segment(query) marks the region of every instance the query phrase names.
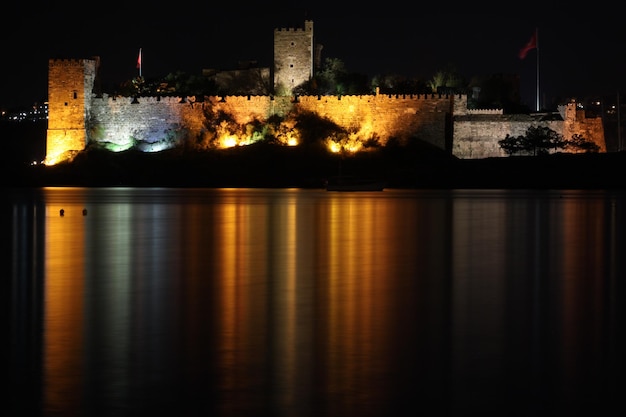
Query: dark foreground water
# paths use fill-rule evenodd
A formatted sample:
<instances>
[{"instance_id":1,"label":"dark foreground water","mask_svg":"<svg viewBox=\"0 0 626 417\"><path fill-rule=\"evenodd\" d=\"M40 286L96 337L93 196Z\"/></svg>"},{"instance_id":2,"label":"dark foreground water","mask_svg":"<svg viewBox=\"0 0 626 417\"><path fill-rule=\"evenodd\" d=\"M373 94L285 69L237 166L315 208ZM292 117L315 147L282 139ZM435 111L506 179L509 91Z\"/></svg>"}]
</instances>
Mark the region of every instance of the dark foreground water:
<instances>
[{"instance_id":1,"label":"dark foreground water","mask_svg":"<svg viewBox=\"0 0 626 417\"><path fill-rule=\"evenodd\" d=\"M10 316L10 371L5 381L11 416L284 416L529 416L623 416L626 345L626 195L610 191L396 190L368 193L332 193L321 190L235 189L46 188L5 191L6 261Z\"/></svg>"}]
</instances>

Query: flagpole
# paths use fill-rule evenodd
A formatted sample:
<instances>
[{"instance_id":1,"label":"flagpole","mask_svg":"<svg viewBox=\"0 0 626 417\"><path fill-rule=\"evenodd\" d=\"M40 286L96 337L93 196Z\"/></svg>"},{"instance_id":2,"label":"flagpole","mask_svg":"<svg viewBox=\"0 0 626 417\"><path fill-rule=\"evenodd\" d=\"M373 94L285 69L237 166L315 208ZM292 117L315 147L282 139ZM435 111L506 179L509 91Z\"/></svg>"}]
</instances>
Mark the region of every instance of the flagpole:
<instances>
[{"instance_id":1,"label":"flagpole","mask_svg":"<svg viewBox=\"0 0 626 417\"><path fill-rule=\"evenodd\" d=\"M621 107L620 102L620 94L618 89L617 96L617 119L618 123L617 124L618 128L617 133L618 131L618 151L622 152L623 146L622 148L621 127L621 115L620 111Z\"/></svg>"},{"instance_id":2,"label":"flagpole","mask_svg":"<svg viewBox=\"0 0 626 417\"><path fill-rule=\"evenodd\" d=\"M540 85L539 62L538 39L538 28L536 27L534 32L530 39L519 52L518 57L523 60L527 54L530 50L535 49L536 51L536 111L538 112L540 109Z\"/></svg>"},{"instance_id":3,"label":"flagpole","mask_svg":"<svg viewBox=\"0 0 626 417\"><path fill-rule=\"evenodd\" d=\"M141 65L143 60L141 54L141 48L139 48L139 58L137 58L137 68L139 68L139 78L141 78Z\"/></svg>"},{"instance_id":4,"label":"flagpole","mask_svg":"<svg viewBox=\"0 0 626 417\"><path fill-rule=\"evenodd\" d=\"M539 58L539 45L538 28L535 29L536 51L536 67L537 65L536 72L536 111L539 112L540 110L540 81Z\"/></svg>"}]
</instances>

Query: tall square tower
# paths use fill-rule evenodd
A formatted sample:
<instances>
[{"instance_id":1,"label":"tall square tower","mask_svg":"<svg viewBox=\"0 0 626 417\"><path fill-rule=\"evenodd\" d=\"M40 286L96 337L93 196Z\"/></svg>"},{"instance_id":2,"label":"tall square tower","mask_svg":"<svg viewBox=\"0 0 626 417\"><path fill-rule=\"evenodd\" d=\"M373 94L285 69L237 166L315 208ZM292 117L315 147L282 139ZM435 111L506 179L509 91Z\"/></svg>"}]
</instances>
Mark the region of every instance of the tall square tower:
<instances>
[{"instance_id":1,"label":"tall square tower","mask_svg":"<svg viewBox=\"0 0 626 417\"><path fill-rule=\"evenodd\" d=\"M49 59L48 84L48 101L49 113L46 146L46 164L53 164L64 158L67 152L80 151L85 148L87 140L86 121L90 112L91 95L93 90L97 69L98 58L92 59L57 60Z\"/></svg>"},{"instance_id":2,"label":"tall square tower","mask_svg":"<svg viewBox=\"0 0 626 417\"><path fill-rule=\"evenodd\" d=\"M308 81L313 77L314 63L314 48L313 21L307 19L304 24L304 28L283 28L274 30L274 93L279 96L287 96L291 95L294 88L304 82Z\"/></svg>"}]
</instances>

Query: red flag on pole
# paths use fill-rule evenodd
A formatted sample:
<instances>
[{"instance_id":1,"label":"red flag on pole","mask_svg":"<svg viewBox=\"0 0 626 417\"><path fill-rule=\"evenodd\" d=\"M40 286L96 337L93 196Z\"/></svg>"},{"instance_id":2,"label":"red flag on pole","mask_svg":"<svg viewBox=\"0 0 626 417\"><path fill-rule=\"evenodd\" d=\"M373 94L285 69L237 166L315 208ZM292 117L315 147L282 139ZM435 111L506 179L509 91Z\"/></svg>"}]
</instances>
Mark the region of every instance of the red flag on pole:
<instances>
[{"instance_id":1,"label":"red flag on pole","mask_svg":"<svg viewBox=\"0 0 626 417\"><path fill-rule=\"evenodd\" d=\"M519 57L520 59L524 59L529 51L533 49L537 48L537 35L536 31L535 31L528 42L519 52Z\"/></svg>"},{"instance_id":2,"label":"red flag on pole","mask_svg":"<svg viewBox=\"0 0 626 417\"><path fill-rule=\"evenodd\" d=\"M138 58L137 61L137 69L140 69L141 67L142 55L142 51L140 47Z\"/></svg>"}]
</instances>

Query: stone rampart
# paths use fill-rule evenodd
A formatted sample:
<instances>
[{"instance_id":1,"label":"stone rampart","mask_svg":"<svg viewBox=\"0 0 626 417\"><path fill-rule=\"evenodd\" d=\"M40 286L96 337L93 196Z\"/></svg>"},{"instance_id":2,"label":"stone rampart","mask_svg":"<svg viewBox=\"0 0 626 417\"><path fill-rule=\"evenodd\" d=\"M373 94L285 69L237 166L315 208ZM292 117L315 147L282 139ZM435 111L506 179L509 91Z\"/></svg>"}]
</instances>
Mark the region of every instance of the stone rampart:
<instances>
[{"instance_id":1,"label":"stone rampart","mask_svg":"<svg viewBox=\"0 0 626 417\"><path fill-rule=\"evenodd\" d=\"M317 96L285 97L257 96L244 96L206 97L201 101L193 97L105 97L92 96L87 126L87 143L98 142L120 149L136 146L152 149L171 146L187 137L201 136L218 113L226 114L237 124L242 126L255 122L266 122L272 116L288 117L292 112L305 111L311 112L329 120L363 140L375 139L383 144L392 137L402 140L417 137L443 149L446 129L446 121L456 99L463 101L467 99L462 96L414 95Z\"/></svg>"},{"instance_id":2,"label":"stone rampart","mask_svg":"<svg viewBox=\"0 0 626 417\"><path fill-rule=\"evenodd\" d=\"M522 115L474 115L463 117L456 117L453 124L454 136L452 154L457 157L467 159L498 157L507 156L498 143L508 135L513 136L524 136L529 126L539 126L538 122L534 121L530 116ZM541 122L541 126L546 126L561 134L563 123L558 121Z\"/></svg>"},{"instance_id":3,"label":"stone rampart","mask_svg":"<svg viewBox=\"0 0 626 417\"><path fill-rule=\"evenodd\" d=\"M604 126L600 117L592 118L587 118L584 110L578 109L575 102L570 102L565 105L559 106L559 111L564 121L562 132L565 139L570 139L575 135L579 135L594 142L599 148L600 152L606 152L606 143L604 135Z\"/></svg>"},{"instance_id":4,"label":"stone rampart","mask_svg":"<svg viewBox=\"0 0 626 417\"><path fill-rule=\"evenodd\" d=\"M180 108L184 105L179 98L170 97L133 99L128 97L119 97L113 98L105 96L101 98L92 98L91 110L88 125L88 143L95 142L105 143L120 149L125 149L133 146L137 143L142 143L147 145L175 141L180 138L182 124Z\"/></svg>"},{"instance_id":5,"label":"stone rampart","mask_svg":"<svg viewBox=\"0 0 626 417\"><path fill-rule=\"evenodd\" d=\"M450 113L454 96L423 95L367 95L365 96L314 96L298 97L298 105L301 109L313 112L332 121L353 133L358 133L364 139L376 138L382 145L392 138L405 140L411 137L417 137L444 149L445 127L446 116Z\"/></svg>"},{"instance_id":6,"label":"stone rampart","mask_svg":"<svg viewBox=\"0 0 626 417\"><path fill-rule=\"evenodd\" d=\"M453 128L454 136L452 150L452 154L460 158L469 159L507 156L498 143L508 135L513 137L520 136L525 136L529 127L547 127L562 136L564 140L571 140L574 135L579 135L585 139L594 142L598 147L600 152L606 152L606 143L604 137L604 131L601 118L587 118L582 110L576 109L576 103L570 103L560 107L558 113L525 115L521 114L508 115L485 112L468 112L464 115L454 117Z\"/></svg>"}]
</instances>

